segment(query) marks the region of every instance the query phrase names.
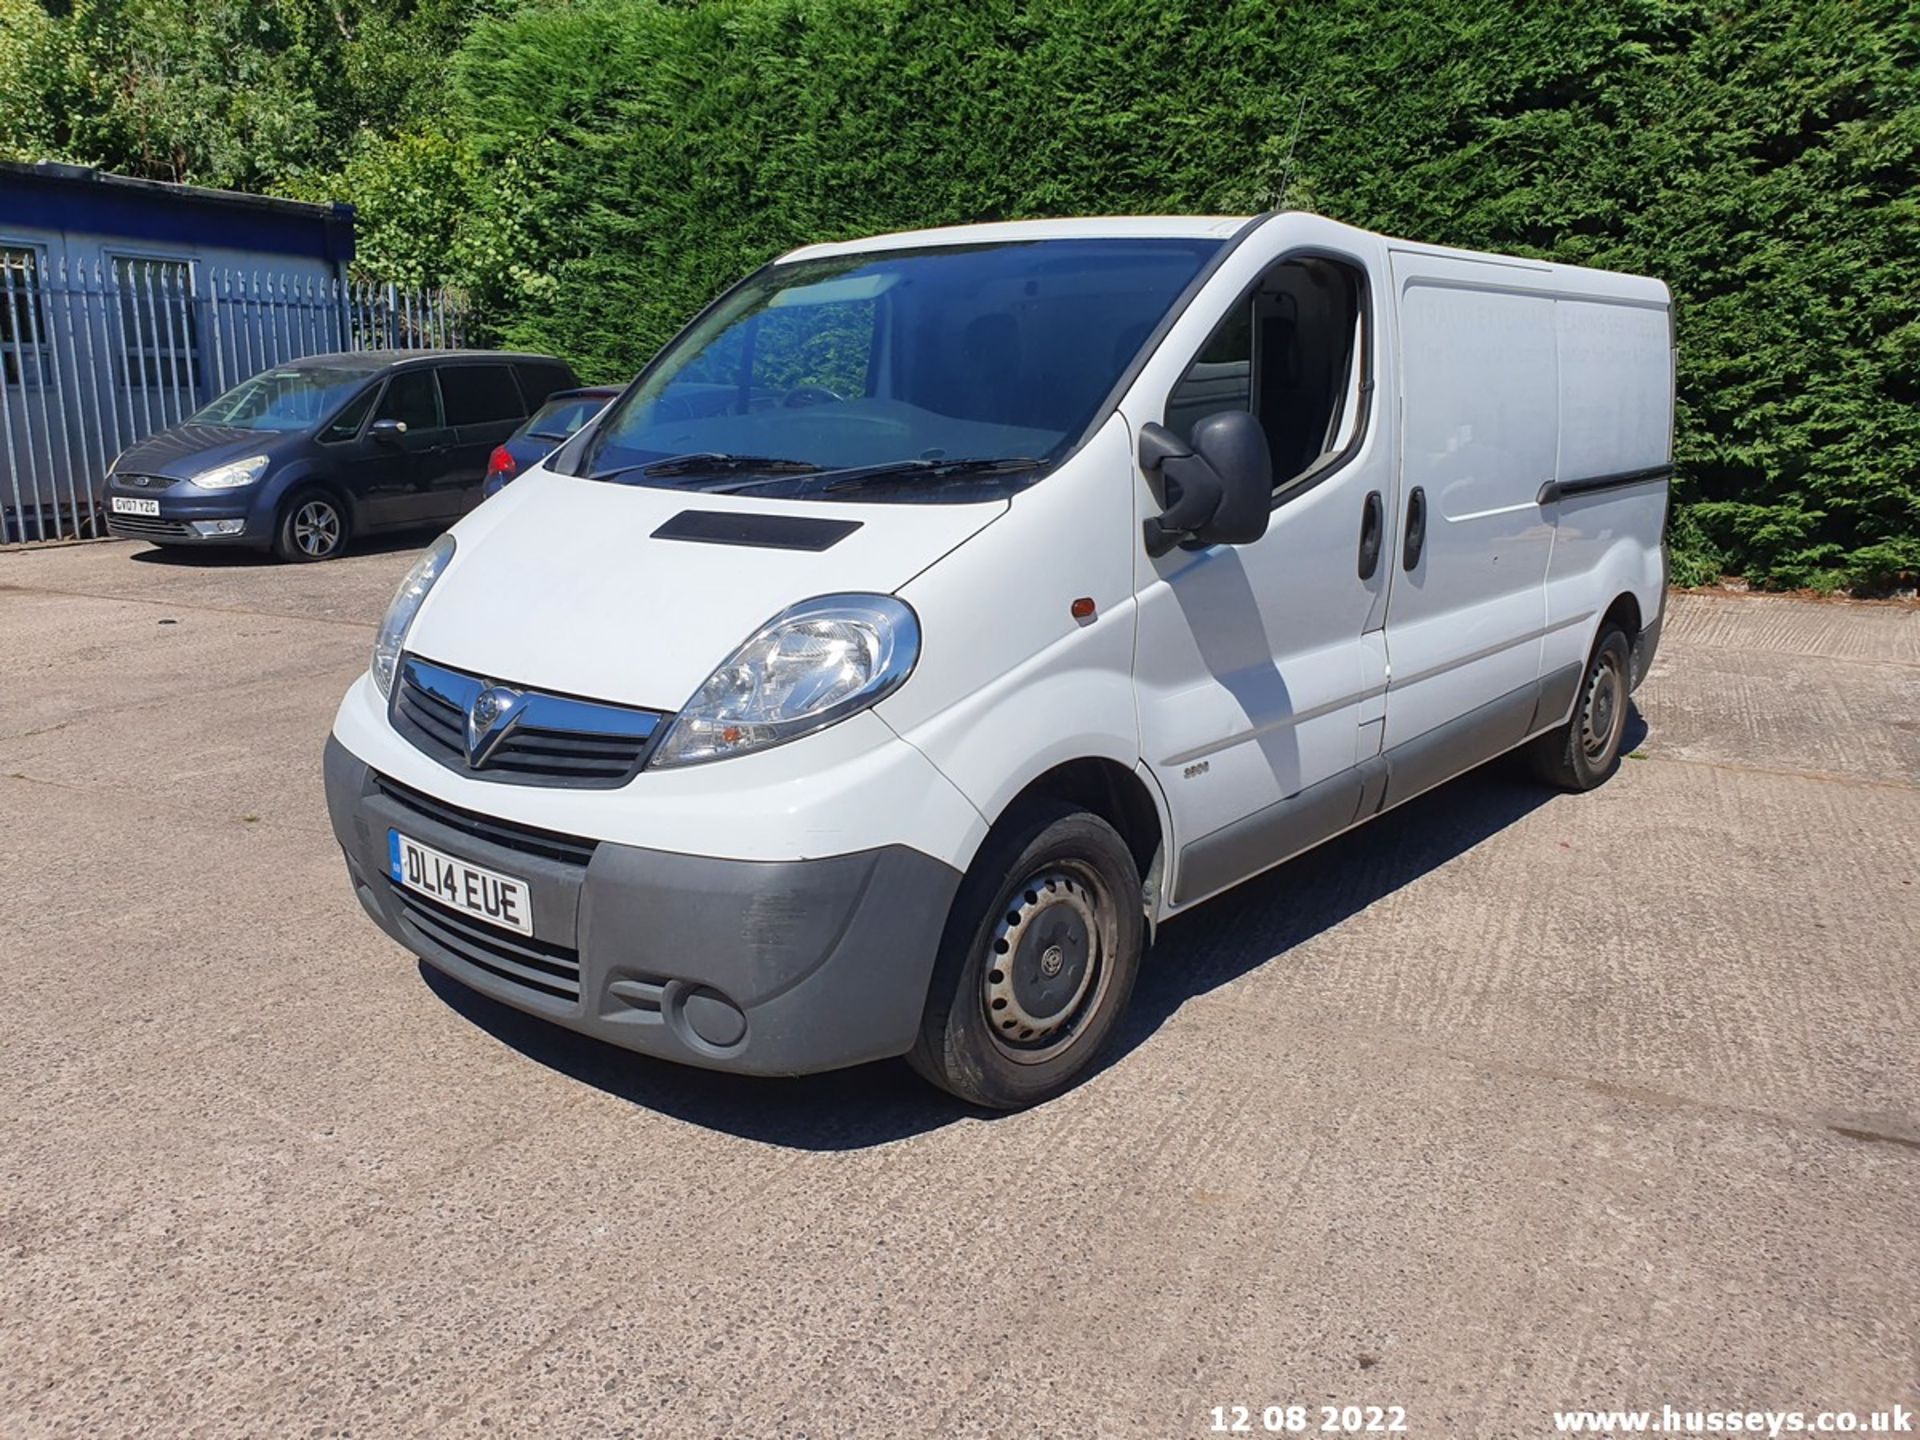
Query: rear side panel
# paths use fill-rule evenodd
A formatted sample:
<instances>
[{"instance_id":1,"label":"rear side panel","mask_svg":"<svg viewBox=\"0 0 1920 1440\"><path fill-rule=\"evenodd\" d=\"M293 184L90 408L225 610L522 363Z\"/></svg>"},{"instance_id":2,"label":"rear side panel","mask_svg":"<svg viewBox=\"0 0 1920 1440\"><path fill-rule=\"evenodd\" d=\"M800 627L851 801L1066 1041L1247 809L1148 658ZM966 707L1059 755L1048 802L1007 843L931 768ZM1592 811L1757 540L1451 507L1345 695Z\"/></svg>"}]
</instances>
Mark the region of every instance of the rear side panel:
<instances>
[{"instance_id":1,"label":"rear side panel","mask_svg":"<svg viewBox=\"0 0 1920 1440\"><path fill-rule=\"evenodd\" d=\"M1669 312L1664 295L1564 298L1556 302L1556 347L1562 422L1555 478L1559 496L1547 508L1556 525L1547 586L1546 670L1584 663L1602 612L1622 593L1634 595L1643 627L1654 624L1661 612L1664 584L1662 530L1666 511L1673 417L1673 380Z\"/></svg>"}]
</instances>

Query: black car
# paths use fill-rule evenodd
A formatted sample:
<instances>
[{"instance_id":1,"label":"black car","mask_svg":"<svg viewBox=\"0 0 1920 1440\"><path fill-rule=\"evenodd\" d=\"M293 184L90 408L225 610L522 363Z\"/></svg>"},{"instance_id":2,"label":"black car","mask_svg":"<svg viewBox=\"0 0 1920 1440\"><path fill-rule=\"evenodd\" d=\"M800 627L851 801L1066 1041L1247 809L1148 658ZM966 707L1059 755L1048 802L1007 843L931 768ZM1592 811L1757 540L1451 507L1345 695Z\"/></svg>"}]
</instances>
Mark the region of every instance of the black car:
<instances>
[{"instance_id":1,"label":"black car","mask_svg":"<svg viewBox=\"0 0 1920 1440\"><path fill-rule=\"evenodd\" d=\"M257 374L173 428L151 436L121 453L109 473L104 499L111 533L165 545L239 545L272 550L286 560L317 561L339 554L353 534L447 523L478 503L489 454L553 393L579 383L569 365L547 356L482 351L375 351L305 357Z\"/></svg>"},{"instance_id":2,"label":"black car","mask_svg":"<svg viewBox=\"0 0 1920 1440\"><path fill-rule=\"evenodd\" d=\"M484 489L485 496L493 495L529 467L539 462L582 428L622 392L619 387L603 386L557 391L550 395L544 405L489 456Z\"/></svg>"}]
</instances>

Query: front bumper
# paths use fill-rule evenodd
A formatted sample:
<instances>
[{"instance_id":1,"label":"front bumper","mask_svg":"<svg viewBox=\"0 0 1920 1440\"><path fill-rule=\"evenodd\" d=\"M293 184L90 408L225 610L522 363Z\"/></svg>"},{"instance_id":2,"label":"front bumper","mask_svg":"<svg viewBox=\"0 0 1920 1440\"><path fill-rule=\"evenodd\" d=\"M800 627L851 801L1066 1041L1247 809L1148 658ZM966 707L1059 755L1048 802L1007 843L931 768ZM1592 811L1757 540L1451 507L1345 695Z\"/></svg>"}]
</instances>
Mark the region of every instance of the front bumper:
<instances>
[{"instance_id":1,"label":"front bumper","mask_svg":"<svg viewBox=\"0 0 1920 1440\"><path fill-rule=\"evenodd\" d=\"M938 943L961 875L948 865L903 845L811 860L749 861L718 859L544 834L463 811L392 783L329 737L323 762L329 812L359 900L377 924L414 954L461 982L508 1005L610 1043L661 1058L743 1073L796 1075L905 1053L915 1039ZM449 854L526 881L532 893L532 940L456 916L396 885L387 877L390 827Z\"/></svg>"},{"instance_id":2,"label":"front bumper","mask_svg":"<svg viewBox=\"0 0 1920 1440\"><path fill-rule=\"evenodd\" d=\"M227 492L200 492L182 481L166 485L136 486L110 476L102 501L110 534L124 538L143 539L164 544L260 545L270 540L271 517L264 523L252 513L259 485ZM156 501L160 512L154 516L118 514L112 509L115 496ZM239 522L239 528L231 533L207 534L195 522Z\"/></svg>"}]
</instances>

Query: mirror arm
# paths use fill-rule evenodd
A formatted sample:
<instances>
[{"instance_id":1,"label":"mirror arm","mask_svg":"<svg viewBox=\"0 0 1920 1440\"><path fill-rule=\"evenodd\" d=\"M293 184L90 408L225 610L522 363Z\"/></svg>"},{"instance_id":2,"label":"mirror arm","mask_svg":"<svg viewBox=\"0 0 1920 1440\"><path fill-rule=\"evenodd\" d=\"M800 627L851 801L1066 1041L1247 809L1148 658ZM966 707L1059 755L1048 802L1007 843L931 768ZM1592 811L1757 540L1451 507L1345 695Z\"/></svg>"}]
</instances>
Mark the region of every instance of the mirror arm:
<instances>
[{"instance_id":1,"label":"mirror arm","mask_svg":"<svg viewBox=\"0 0 1920 1440\"><path fill-rule=\"evenodd\" d=\"M1158 559L1186 540L1209 521L1220 503L1221 487L1206 460L1164 426L1151 422L1140 427L1139 462L1143 472L1179 484L1181 472L1197 466L1213 483L1180 485L1180 497L1159 515L1143 521L1143 539L1147 555Z\"/></svg>"},{"instance_id":2,"label":"mirror arm","mask_svg":"<svg viewBox=\"0 0 1920 1440\"><path fill-rule=\"evenodd\" d=\"M1167 460L1190 457L1194 453L1192 447L1163 425L1150 422L1142 426L1139 433L1139 463L1143 471L1150 475L1158 474Z\"/></svg>"}]
</instances>

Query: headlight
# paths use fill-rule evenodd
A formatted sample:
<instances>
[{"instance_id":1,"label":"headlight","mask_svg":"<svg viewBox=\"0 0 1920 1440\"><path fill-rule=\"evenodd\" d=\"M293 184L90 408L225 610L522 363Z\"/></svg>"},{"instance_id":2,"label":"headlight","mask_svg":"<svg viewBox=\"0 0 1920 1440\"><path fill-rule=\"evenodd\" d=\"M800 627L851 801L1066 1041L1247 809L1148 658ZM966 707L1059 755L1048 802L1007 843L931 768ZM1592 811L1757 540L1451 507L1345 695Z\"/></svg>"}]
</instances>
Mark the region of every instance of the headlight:
<instances>
[{"instance_id":1,"label":"headlight","mask_svg":"<svg viewBox=\"0 0 1920 1440\"><path fill-rule=\"evenodd\" d=\"M917 660L920 640L917 618L905 603L882 595L829 595L802 602L775 616L717 668L673 721L649 763L655 768L692 764L755 751L812 733L877 703L906 679Z\"/></svg>"},{"instance_id":2,"label":"headlight","mask_svg":"<svg viewBox=\"0 0 1920 1440\"><path fill-rule=\"evenodd\" d=\"M202 489L225 489L236 488L251 484L258 480L268 466L269 456L257 455L221 466L194 476L191 483Z\"/></svg>"},{"instance_id":3,"label":"headlight","mask_svg":"<svg viewBox=\"0 0 1920 1440\"><path fill-rule=\"evenodd\" d=\"M416 562L401 583L381 625L374 648L371 669L373 677L383 696L390 695L397 664L407 632L424 599L451 559L455 549L455 539L449 534L440 536Z\"/></svg>"}]
</instances>

